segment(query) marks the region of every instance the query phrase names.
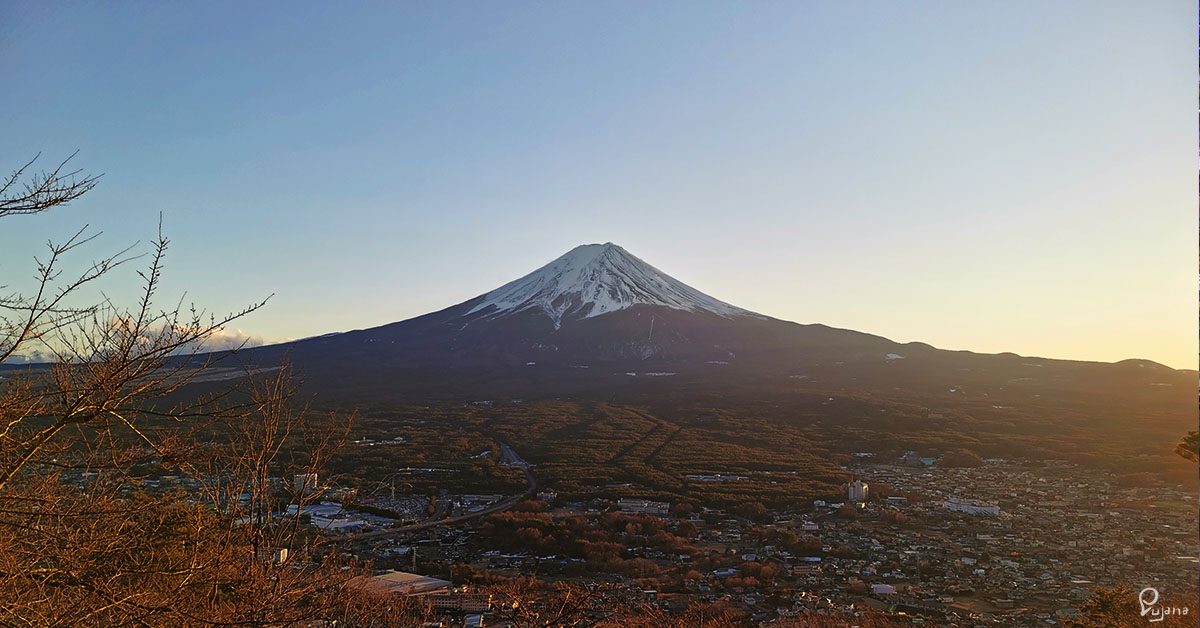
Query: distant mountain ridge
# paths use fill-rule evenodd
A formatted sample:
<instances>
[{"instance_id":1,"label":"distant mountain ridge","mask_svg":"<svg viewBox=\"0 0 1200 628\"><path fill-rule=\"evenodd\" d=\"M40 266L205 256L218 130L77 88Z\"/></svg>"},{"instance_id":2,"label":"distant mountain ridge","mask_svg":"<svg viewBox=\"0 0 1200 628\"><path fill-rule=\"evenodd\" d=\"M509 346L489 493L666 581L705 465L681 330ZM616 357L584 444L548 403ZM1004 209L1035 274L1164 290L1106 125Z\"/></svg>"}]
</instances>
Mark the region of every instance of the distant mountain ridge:
<instances>
[{"instance_id":1,"label":"distant mountain ridge","mask_svg":"<svg viewBox=\"0 0 1200 628\"><path fill-rule=\"evenodd\" d=\"M1025 378L1024 365L1011 374L1012 366L1031 363L1071 365L1071 371L1102 366L1129 372L1118 365L940 350L923 343L898 343L876 335L817 324L800 324L768 317L709 296L677 280L613 243L580 245L530 273L479 296L435 312L378 327L310 338L253 351L267 359L286 349L299 366L315 364L352 370L393 366L475 368L485 373L490 368L530 365L576 367L604 364L635 366L652 362L682 368L721 365L794 369L808 365L844 365L846 370L861 369L868 380L877 368L917 381L928 370L988 371L994 367L1010 378ZM1149 372L1173 370L1156 364Z\"/></svg>"}]
</instances>

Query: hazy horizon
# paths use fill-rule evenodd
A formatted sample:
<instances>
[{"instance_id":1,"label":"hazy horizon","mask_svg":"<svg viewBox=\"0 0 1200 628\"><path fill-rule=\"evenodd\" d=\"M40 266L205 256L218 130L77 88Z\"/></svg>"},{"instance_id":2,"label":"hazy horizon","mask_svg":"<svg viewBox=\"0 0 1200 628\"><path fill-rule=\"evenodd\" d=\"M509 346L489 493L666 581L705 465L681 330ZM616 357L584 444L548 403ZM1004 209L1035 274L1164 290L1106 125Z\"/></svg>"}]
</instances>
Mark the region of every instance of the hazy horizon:
<instances>
[{"instance_id":1,"label":"hazy horizon","mask_svg":"<svg viewBox=\"0 0 1200 628\"><path fill-rule=\"evenodd\" d=\"M23 95L0 104L7 128L0 168L14 169L41 151L44 168L79 149L74 166L105 175L100 186L76 203L41 216L9 219L0 249L0 271L13 289L33 271L32 257L47 238L64 238L87 222L104 233L77 263L153 237L160 211L171 239L164 297L181 294L215 311L229 311L276 292L268 307L239 322L245 335L269 342L386 324L463 302L528 273L580 244L612 241L677 279L717 299L776 318L839 327L950 349L1112 362L1137 357L1195 370L1195 117L1192 105L1193 6L1182 2L1080 3L881 6L664 4L633 12L591 4L434 6L378 4L355 14L313 3L282 11L233 4L150 6L59 5L0 8L0 68ZM104 286L115 299L127 298L136 283L128 272Z\"/></svg>"}]
</instances>

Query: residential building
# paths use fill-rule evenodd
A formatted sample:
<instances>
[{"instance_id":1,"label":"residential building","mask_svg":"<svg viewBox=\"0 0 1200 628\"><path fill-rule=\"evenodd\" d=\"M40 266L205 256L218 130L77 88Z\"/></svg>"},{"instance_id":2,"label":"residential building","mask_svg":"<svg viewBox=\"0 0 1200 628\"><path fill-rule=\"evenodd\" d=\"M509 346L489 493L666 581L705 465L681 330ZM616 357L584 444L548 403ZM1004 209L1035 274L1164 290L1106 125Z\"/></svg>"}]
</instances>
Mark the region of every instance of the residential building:
<instances>
[{"instance_id":1,"label":"residential building","mask_svg":"<svg viewBox=\"0 0 1200 628\"><path fill-rule=\"evenodd\" d=\"M851 503L865 503L868 498L868 493L869 489L868 484L861 480L857 480L848 486L848 501Z\"/></svg>"}]
</instances>

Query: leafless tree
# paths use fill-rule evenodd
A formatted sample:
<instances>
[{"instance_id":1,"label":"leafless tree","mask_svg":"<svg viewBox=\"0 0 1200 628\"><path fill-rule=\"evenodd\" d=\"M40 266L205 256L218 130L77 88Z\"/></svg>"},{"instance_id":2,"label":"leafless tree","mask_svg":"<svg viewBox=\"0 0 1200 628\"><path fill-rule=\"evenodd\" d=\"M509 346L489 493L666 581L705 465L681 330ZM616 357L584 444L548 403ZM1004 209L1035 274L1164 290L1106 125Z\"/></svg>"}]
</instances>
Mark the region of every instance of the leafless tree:
<instances>
[{"instance_id":1,"label":"leafless tree","mask_svg":"<svg viewBox=\"0 0 1200 628\"><path fill-rule=\"evenodd\" d=\"M35 348L54 359L51 364L4 370L0 382L0 626L313 626L336 620L371 626L395 615L397 603L349 582L364 573L293 516L269 516L290 501L299 505L320 494L288 494L275 478L316 471L345 437L346 423L311 421L305 408L296 406L288 369L260 370L246 367L230 386L197 397L187 386L222 369L232 372L244 367L232 362L234 353L204 354L203 341L234 320L262 307L265 301L219 317L177 302L165 308L157 306L168 242L161 229L149 252L141 257L128 248L67 274L68 259L94 239L81 230L62 243L48 243L49 255L38 261L32 290L6 289L0 300L0 363ZM0 217L41 212L79 198L94 186L97 178L64 171L68 160L48 172L28 174L32 160L0 185ZM88 303L87 290L121 266L140 260L141 293L126 307L103 296Z\"/></svg>"}]
</instances>

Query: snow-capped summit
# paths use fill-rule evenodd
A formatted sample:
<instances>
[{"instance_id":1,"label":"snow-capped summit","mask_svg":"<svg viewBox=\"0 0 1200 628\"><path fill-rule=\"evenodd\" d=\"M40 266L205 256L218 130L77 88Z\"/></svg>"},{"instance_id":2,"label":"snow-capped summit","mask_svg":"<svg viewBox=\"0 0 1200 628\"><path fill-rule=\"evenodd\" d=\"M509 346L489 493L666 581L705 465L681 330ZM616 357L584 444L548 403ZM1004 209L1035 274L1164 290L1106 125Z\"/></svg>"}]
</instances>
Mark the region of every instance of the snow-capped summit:
<instances>
[{"instance_id":1,"label":"snow-capped summit","mask_svg":"<svg viewBox=\"0 0 1200 628\"><path fill-rule=\"evenodd\" d=\"M468 314L482 313L485 319L538 308L553 320L556 329L567 318L589 318L626 309L636 305L656 305L679 310L708 312L726 318L759 315L713 298L673 278L614 244L610 243L579 246L537 270L484 295Z\"/></svg>"}]
</instances>

